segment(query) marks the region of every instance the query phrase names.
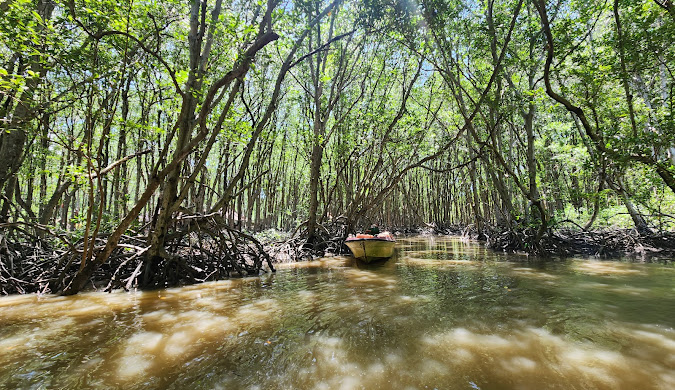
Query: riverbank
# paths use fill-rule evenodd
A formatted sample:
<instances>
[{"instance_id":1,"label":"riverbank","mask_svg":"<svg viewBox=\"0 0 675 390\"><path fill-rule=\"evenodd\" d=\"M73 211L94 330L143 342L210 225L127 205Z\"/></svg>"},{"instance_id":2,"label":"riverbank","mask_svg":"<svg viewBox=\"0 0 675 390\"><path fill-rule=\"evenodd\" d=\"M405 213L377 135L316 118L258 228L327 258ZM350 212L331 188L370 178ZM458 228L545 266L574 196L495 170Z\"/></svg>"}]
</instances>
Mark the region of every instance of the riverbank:
<instances>
[{"instance_id":1,"label":"riverbank","mask_svg":"<svg viewBox=\"0 0 675 390\"><path fill-rule=\"evenodd\" d=\"M435 234L460 236L484 242L489 249L502 252L535 254L541 256L592 256L604 259L633 258L646 261L665 259L672 260L675 256L675 232L661 232L641 233L634 229L606 229L586 231L579 229L557 229L548 231L539 241L535 242L536 229L496 230L485 230L478 232L472 225L467 227L454 226L441 228L431 227L412 229L399 229L400 233Z\"/></svg>"},{"instance_id":2,"label":"riverbank","mask_svg":"<svg viewBox=\"0 0 675 390\"><path fill-rule=\"evenodd\" d=\"M258 244L242 246L239 250L242 254L246 251L251 266L221 259L217 250L207 251L216 246L208 244L208 237L193 237L193 241L200 240L200 251L196 254L187 247L178 250L173 258L160 260L150 265L145 264L143 258L131 249L122 248L92 275L88 289L107 291L115 289L149 289L196 284L209 281L257 275L275 270L272 264L277 263L311 260L328 254L349 254L341 236L327 237L321 244L309 246L302 237L292 237L287 233L276 231L268 231L249 236L258 240ZM673 261L675 257L675 233L669 232L642 234L633 229L614 229L591 231L564 229L551 230L536 243L534 229L512 230L493 230L478 232L471 226L466 227L454 226L446 227L424 226L420 227L400 227L389 229L400 237L414 235L432 235L459 236L483 242L487 248L499 252L533 254L541 257L554 256L592 256L604 259L631 258L640 261ZM78 270L79 262L74 255L65 256L66 251L55 242L27 240L19 242L10 242L3 238L0 243L0 295L59 292L52 288L55 280L66 280ZM154 279L162 282L144 283L150 272L160 276ZM263 266L261 253L270 256L272 261L269 266ZM251 248L261 247L255 254Z\"/></svg>"}]
</instances>

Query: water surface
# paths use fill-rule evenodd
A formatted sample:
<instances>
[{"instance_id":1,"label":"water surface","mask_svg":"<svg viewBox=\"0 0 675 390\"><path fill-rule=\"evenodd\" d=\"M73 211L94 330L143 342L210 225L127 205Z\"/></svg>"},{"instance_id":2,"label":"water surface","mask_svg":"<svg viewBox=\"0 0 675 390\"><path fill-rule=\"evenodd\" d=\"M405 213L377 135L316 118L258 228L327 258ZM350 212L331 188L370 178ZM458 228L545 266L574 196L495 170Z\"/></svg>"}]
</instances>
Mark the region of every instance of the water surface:
<instances>
[{"instance_id":1,"label":"water surface","mask_svg":"<svg viewBox=\"0 0 675 390\"><path fill-rule=\"evenodd\" d=\"M344 256L282 266L276 274L150 292L88 293L73 297L17 296L0 298L0 388L259 389L675 389L675 270L672 263L649 264L581 259L539 260L517 255L494 254L478 245L453 238L415 238L399 240L397 256L384 263L365 265Z\"/></svg>"}]
</instances>

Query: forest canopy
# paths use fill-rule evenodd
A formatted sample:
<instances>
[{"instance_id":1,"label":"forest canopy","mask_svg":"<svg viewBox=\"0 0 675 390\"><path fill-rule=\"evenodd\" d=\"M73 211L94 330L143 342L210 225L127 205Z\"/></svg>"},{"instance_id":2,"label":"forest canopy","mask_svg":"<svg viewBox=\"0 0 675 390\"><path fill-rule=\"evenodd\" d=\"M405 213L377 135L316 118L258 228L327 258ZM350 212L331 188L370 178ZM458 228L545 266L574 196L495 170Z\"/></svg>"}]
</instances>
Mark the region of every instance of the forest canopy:
<instances>
[{"instance_id":1,"label":"forest canopy","mask_svg":"<svg viewBox=\"0 0 675 390\"><path fill-rule=\"evenodd\" d=\"M390 228L423 226L468 228L483 236L497 231L532 230L535 243L559 226L576 229L633 228L642 233L673 230L675 214L675 132L674 123L675 4L662 0L547 0L181 1L4 0L0 2L0 269L2 292L47 291L77 294L97 272L126 273L126 286L141 276L144 284L162 286L190 272L196 280L257 272L269 257L254 235L272 229L301 235L305 246L318 247L333 235L343 237L375 222Z\"/></svg>"}]
</instances>

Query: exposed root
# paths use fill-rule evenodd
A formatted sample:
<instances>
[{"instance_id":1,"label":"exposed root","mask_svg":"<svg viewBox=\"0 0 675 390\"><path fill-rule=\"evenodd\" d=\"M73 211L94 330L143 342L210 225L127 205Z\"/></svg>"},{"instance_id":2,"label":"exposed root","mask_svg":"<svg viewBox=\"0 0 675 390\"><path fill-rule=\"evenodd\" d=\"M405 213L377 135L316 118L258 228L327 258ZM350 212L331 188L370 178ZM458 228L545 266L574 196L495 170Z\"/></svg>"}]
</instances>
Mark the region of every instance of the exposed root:
<instances>
[{"instance_id":1,"label":"exposed root","mask_svg":"<svg viewBox=\"0 0 675 390\"><path fill-rule=\"evenodd\" d=\"M521 251L539 255L551 255L566 256L577 255L594 256L608 258L626 256L636 256L644 259L675 256L675 234L669 233L639 234L635 229L623 229L592 231L562 229L551 231L536 243L535 237L536 232L533 228L513 231L505 231L491 235L487 241L489 247L495 250L511 252Z\"/></svg>"},{"instance_id":2,"label":"exposed root","mask_svg":"<svg viewBox=\"0 0 675 390\"><path fill-rule=\"evenodd\" d=\"M307 230L300 230L287 240L263 243L251 235L228 227L219 215L193 215L177 218L177 228L169 236L162 256L148 257L147 235L123 236L118 246L106 263L97 269L91 278L93 287L109 292L116 289L155 288L191 284L233 277L244 277L274 270L273 262L283 262L309 260L329 254L346 254L350 252L343 243L347 233L345 225L337 223L320 226L312 237L307 237ZM566 229L552 229L538 241L536 228L478 232L473 225L461 228L456 226L442 227L433 224L415 228L391 228L396 234L453 234L475 239L486 236L487 246L497 251L524 252L546 256L588 255L602 257L636 256L644 260L675 257L675 233L641 234L634 230L617 230L589 231ZM44 293L61 291L80 270L83 250L83 240L70 238L41 225L25 223L0 224L0 294ZM106 234L99 234L94 245L95 252L105 245Z\"/></svg>"},{"instance_id":3,"label":"exposed root","mask_svg":"<svg viewBox=\"0 0 675 390\"><path fill-rule=\"evenodd\" d=\"M278 261L285 262L309 260L331 254L346 254L350 253L348 248L343 244L347 236L347 230L344 224L336 222L318 225L313 235L310 237L306 229L296 229L291 238L282 242L278 242L270 245L270 254Z\"/></svg>"},{"instance_id":4,"label":"exposed root","mask_svg":"<svg viewBox=\"0 0 675 390\"><path fill-rule=\"evenodd\" d=\"M229 228L222 219L213 215L183 217L188 223L182 224L180 229L172 233L162 256L156 257L147 256L147 235L123 236L106 263L96 269L91 278L93 287L109 291L116 289L155 288L191 284L232 277L243 277L274 270L272 259L259 241L249 234ZM84 245L82 239L72 242L48 230L28 224L5 224L0 231L0 294L61 292L81 269ZM94 253L105 246L106 234L99 234L94 245ZM46 230L46 234L35 234L30 232Z\"/></svg>"}]
</instances>

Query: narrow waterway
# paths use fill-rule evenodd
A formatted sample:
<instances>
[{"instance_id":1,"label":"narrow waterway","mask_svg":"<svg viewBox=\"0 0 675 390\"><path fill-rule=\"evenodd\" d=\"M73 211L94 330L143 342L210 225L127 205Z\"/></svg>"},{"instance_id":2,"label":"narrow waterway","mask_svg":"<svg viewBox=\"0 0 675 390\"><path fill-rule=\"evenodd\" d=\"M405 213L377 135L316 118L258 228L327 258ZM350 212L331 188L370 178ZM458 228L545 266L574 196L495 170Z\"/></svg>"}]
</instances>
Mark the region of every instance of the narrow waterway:
<instances>
[{"instance_id":1,"label":"narrow waterway","mask_svg":"<svg viewBox=\"0 0 675 390\"><path fill-rule=\"evenodd\" d=\"M564 259L544 262L522 256L493 253L476 244L453 238L415 238L400 240L395 259L367 266L342 256L280 267L279 272L256 278L215 282L181 288L135 293L86 293L74 297L18 296L0 298L0 388L16 389L44 388L209 389L675 389L675 269L671 263L651 264L581 259Z\"/></svg>"}]
</instances>

